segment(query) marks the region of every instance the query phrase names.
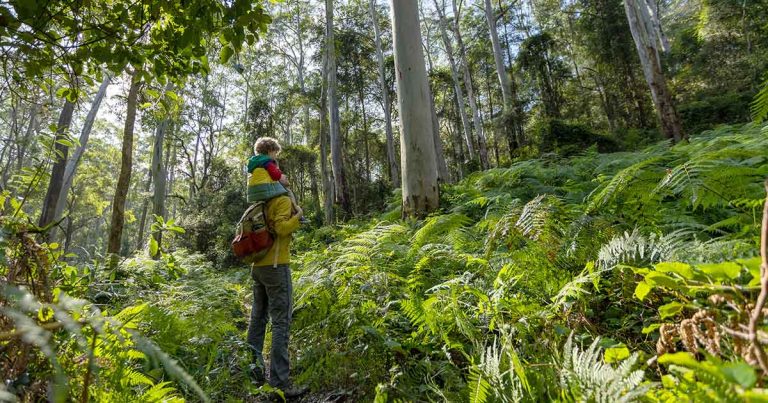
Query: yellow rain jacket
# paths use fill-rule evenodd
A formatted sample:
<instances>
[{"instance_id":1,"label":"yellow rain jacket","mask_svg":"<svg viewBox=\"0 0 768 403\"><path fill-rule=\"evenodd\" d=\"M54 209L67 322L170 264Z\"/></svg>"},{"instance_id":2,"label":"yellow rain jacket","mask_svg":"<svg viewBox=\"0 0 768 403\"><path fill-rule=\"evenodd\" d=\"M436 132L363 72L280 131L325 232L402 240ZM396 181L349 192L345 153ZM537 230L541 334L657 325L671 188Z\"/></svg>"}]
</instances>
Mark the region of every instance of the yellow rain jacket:
<instances>
[{"instance_id":1,"label":"yellow rain jacket","mask_svg":"<svg viewBox=\"0 0 768 403\"><path fill-rule=\"evenodd\" d=\"M298 216L293 214L292 207L292 203L289 197L282 195L269 200L266 204L266 217L267 223L274 236L274 243L266 255L260 260L253 263L253 267L258 267L269 266L273 267L282 264L290 264L290 246L292 239L292 233L297 230L300 224Z\"/></svg>"}]
</instances>

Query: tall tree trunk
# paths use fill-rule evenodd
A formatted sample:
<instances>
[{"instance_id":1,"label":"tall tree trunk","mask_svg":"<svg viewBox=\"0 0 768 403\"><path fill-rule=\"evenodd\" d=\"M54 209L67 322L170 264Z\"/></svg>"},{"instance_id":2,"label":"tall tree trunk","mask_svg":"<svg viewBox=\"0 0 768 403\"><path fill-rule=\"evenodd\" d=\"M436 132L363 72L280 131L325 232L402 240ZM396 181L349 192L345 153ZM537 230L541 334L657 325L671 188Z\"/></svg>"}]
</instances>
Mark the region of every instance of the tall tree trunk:
<instances>
[{"instance_id":1,"label":"tall tree trunk","mask_svg":"<svg viewBox=\"0 0 768 403\"><path fill-rule=\"evenodd\" d=\"M377 17L376 8L376 0L370 0L369 5L369 11L371 19L373 23L375 44L379 76L379 84L382 95L382 102L384 113L387 158L390 176L394 188L400 188L400 181L399 168L396 157L395 151L390 108L389 91L385 77L385 70L383 52L380 36L380 30Z\"/></svg>"},{"instance_id":2,"label":"tall tree trunk","mask_svg":"<svg viewBox=\"0 0 768 403\"><path fill-rule=\"evenodd\" d=\"M371 172L370 155L368 138L369 132L367 113L365 105L364 88L362 73L361 69L358 67L358 95L360 103L363 123L363 145L365 165L365 170L366 178L369 183L371 182Z\"/></svg>"},{"instance_id":3,"label":"tall tree trunk","mask_svg":"<svg viewBox=\"0 0 768 403\"><path fill-rule=\"evenodd\" d=\"M64 105L60 114L54 139L54 162L51 175L38 225L44 227L54 222L55 216L56 204L60 196L63 184L65 170L69 147L64 144L70 127L74 110L75 104L67 100ZM48 239L50 235L50 231L43 236Z\"/></svg>"},{"instance_id":4,"label":"tall tree trunk","mask_svg":"<svg viewBox=\"0 0 768 403\"><path fill-rule=\"evenodd\" d=\"M444 6L434 0L435 6L438 14L442 40L445 47L451 71L451 76L455 94L458 104L458 110L463 130L463 137L466 143L470 161L475 159L475 153L469 120L466 111L463 91L461 87L458 69L454 56L453 47L451 42L447 34L447 30L446 26L447 22L444 12Z\"/></svg>"},{"instance_id":5,"label":"tall tree trunk","mask_svg":"<svg viewBox=\"0 0 768 403\"><path fill-rule=\"evenodd\" d=\"M331 164L335 183L335 200L340 206L345 215L349 216L351 213L351 208L344 169L342 151L342 144L340 132L340 120L337 95L336 93L337 81L335 46L333 16L333 0L326 0L326 45L328 68L328 104L330 121L329 125L330 135Z\"/></svg>"},{"instance_id":6,"label":"tall tree trunk","mask_svg":"<svg viewBox=\"0 0 768 403\"><path fill-rule=\"evenodd\" d=\"M478 141L481 169L487 169L489 165L486 141L484 132L480 118L471 77L470 68L465 45L464 45L460 29L460 13L457 5L456 0L452 0L454 16L454 33L459 51L463 71L464 81L467 91L467 96L473 117L473 124Z\"/></svg>"},{"instance_id":7,"label":"tall tree trunk","mask_svg":"<svg viewBox=\"0 0 768 403\"><path fill-rule=\"evenodd\" d=\"M494 114L493 95L491 87L491 83L490 70L488 64L485 65L486 87L488 103L488 108L489 112L488 115L492 120ZM494 154L496 166L500 166L498 134L496 132L493 137L494 147ZM504 129L506 133L508 129L505 124ZM510 136L505 136L509 141ZM512 146L511 141L509 146Z\"/></svg>"},{"instance_id":8,"label":"tall tree trunk","mask_svg":"<svg viewBox=\"0 0 768 403\"><path fill-rule=\"evenodd\" d=\"M166 194L166 188L167 168L163 162L163 151L165 139L165 133L170 124L169 119L165 118L156 129L152 155L151 171L153 186L153 196L152 200L153 208L153 216L163 217L164 221L167 219L165 206ZM159 251L162 244L162 231L153 231L151 235L156 243ZM159 259L160 253L153 255L153 259Z\"/></svg>"},{"instance_id":9,"label":"tall tree trunk","mask_svg":"<svg viewBox=\"0 0 768 403\"><path fill-rule=\"evenodd\" d=\"M435 149L435 154L438 172L438 180L442 183L451 183L451 179L445 158L442 140L440 134L440 129L439 120L436 111L433 94L432 94L430 89L428 96L430 107L433 131L433 138Z\"/></svg>"},{"instance_id":10,"label":"tall tree trunk","mask_svg":"<svg viewBox=\"0 0 768 403\"><path fill-rule=\"evenodd\" d=\"M124 213L132 169L132 158L134 129L136 117L137 100L139 91L141 86L141 82L138 78L137 71L131 76L131 84L127 99L127 110L124 128L121 156L121 166L112 206L111 223L108 238L107 252L113 256L110 260L110 266L116 265L117 261L117 256L120 252L123 228L124 224Z\"/></svg>"},{"instance_id":11,"label":"tall tree trunk","mask_svg":"<svg viewBox=\"0 0 768 403\"><path fill-rule=\"evenodd\" d=\"M432 134L432 122L429 99L430 95L423 53L417 3L413 1L390 0L392 22L398 105L401 127L401 160L403 184L402 191L402 216L422 217L439 207L439 194L434 140Z\"/></svg>"},{"instance_id":12,"label":"tall tree trunk","mask_svg":"<svg viewBox=\"0 0 768 403\"><path fill-rule=\"evenodd\" d=\"M139 221L139 226L137 244L137 249L143 248L146 223L146 220L148 212L150 199L146 197L143 197L141 213ZM143 190L145 194L148 194L151 189L152 179L152 170L148 170L145 185Z\"/></svg>"},{"instance_id":13,"label":"tall tree trunk","mask_svg":"<svg viewBox=\"0 0 768 403\"><path fill-rule=\"evenodd\" d=\"M72 185L76 170L87 146L94 122L111 80L111 76L105 72L104 78L92 102L91 107L83 125L79 138L79 143L72 156L66 163L63 186L56 205L55 216L56 221L60 218L63 212L69 190Z\"/></svg>"},{"instance_id":14,"label":"tall tree trunk","mask_svg":"<svg viewBox=\"0 0 768 403\"><path fill-rule=\"evenodd\" d=\"M328 150L329 146L328 133L329 124L328 119L327 97L328 83L328 67L327 58L328 54L326 51L323 56L323 73L321 86L320 107L319 113L320 117L319 139L320 145L320 164L324 198L323 210L324 212L324 223L329 226L335 221L334 208L334 197L333 180L331 171L328 167Z\"/></svg>"},{"instance_id":15,"label":"tall tree trunk","mask_svg":"<svg viewBox=\"0 0 768 403\"><path fill-rule=\"evenodd\" d=\"M657 114L661 122L661 128L664 135L677 143L687 138L683 132L681 122L674 105L674 101L666 83L657 46L659 42L646 0L625 0L624 5L630 28L641 62L646 80L650 88Z\"/></svg>"},{"instance_id":16,"label":"tall tree trunk","mask_svg":"<svg viewBox=\"0 0 768 403\"><path fill-rule=\"evenodd\" d=\"M511 104L512 98L510 92L510 88L509 81L503 59L503 57L497 30L495 14L490 0L484 0L486 21L490 32L490 34L497 73L501 88L503 101L503 107L505 111Z\"/></svg>"},{"instance_id":17,"label":"tall tree trunk","mask_svg":"<svg viewBox=\"0 0 768 403\"><path fill-rule=\"evenodd\" d=\"M513 103L511 109L513 113L512 118L512 134L515 139L508 139L510 159L514 158L514 150L512 146L512 140L514 140L515 148L519 148L523 146L525 136L524 125L524 113L522 104L519 99L518 94L518 90L515 77L514 72L510 71L509 79L511 102ZM504 29L505 49L511 64L512 60L509 41L509 35L506 20L503 25ZM499 0L499 8L502 8L501 0Z\"/></svg>"},{"instance_id":18,"label":"tall tree trunk","mask_svg":"<svg viewBox=\"0 0 768 403\"><path fill-rule=\"evenodd\" d=\"M303 144L308 146L310 135L310 108L305 81L305 69L306 71L305 60L304 35L302 28L301 19L302 14L299 1L297 1L296 30L296 34L298 42L299 57L297 69L297 77L299 84L302 97L303 117Z\"/></svg>"}]
</instances>

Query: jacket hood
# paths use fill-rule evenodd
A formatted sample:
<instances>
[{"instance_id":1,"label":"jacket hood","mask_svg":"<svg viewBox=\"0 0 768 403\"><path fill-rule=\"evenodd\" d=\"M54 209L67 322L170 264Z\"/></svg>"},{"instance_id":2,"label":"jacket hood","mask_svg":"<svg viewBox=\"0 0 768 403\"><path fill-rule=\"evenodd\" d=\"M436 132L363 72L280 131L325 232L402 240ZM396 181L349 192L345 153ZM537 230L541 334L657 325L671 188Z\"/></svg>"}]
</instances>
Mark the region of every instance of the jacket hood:
<instances>
[{"instance_id":1,"label":"jacket hood","mask_svg":"<svg viewBox=\"0 0 768 403\"><path fill-rule=\"evenodd\" d=\"M268 162L273 161L273 159L266 155L255 155L250 157L248 161L247 168L248 173L251 173L255 169L260 167L264 167Z\"/></svg>"}]
</instances>

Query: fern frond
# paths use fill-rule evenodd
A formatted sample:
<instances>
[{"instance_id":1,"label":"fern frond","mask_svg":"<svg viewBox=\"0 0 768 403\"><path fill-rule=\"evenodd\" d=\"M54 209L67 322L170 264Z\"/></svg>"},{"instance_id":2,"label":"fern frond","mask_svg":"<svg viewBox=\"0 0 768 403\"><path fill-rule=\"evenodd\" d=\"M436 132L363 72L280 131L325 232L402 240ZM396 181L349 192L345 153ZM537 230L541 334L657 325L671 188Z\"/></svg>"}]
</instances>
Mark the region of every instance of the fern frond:
<instances>
[{"instance_id":1,"label":"fern frond","mask_svg":"<svg viewBox=\"0 0 768 403\"><path fill-rule=\"evenodd\" d=\"M154 359L162 364L166 372L172 377L180 381L190 387L201 400L206 403L211 402L207 395L197 383L194 378L173 359L167 354L159 348L151 341L143 337L135 332L131 332L137 348L142 351L148 356Z\"/></svg>"},{"instance_id":2,"label":"fern frond","mask_svg":"<svg viewBox=\"0 0 768 403\"><path fill-rule=\"evenodd\" d=\"M470 403L484 403L487 401L491 385L488 380L484 376L483 370L476 366L473 366L470 370L468 378L469 379Z\"/></svg>"},{"instance_id":3,"label":"fern frond","mask_svg":"<svg viewBox=\"0 0 768 403\"><path fill-rule=\"evenodd\" d=\"M753 118L755 122L761 122L768 118L768 79L763 84L762 88L756 96L751 106L751 110Z\"/></svg>"},{"instance_id":4,"label":"fern frond","mask_svg":"<svg viewBox=\"0 0 768 403\"><path fill-rule=\"evenodd\" d=\"M571 334L565 344L563 358L560 364L560 372L561 386L565 394L575 401L616 402L628 402L637 400L648 391L651 385L641 385L644 375L642 370L631 371L638 358L637 353L633 354L622 364L615 368L602 360L599 345L600 339L596 338L585 351L572 343L573 334Z\"/></svg>"}]
</instances>

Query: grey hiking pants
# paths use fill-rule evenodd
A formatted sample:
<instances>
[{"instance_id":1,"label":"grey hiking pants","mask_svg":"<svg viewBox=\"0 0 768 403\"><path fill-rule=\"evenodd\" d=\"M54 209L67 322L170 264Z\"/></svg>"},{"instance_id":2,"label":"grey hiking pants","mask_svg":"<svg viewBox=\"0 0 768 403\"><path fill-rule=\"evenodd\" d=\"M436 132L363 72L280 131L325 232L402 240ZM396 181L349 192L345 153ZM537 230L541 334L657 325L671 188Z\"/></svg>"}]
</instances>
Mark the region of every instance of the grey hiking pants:
<instances>
[{"instance_id":1,"label":"grey hiking pants","mask_svg":"<svg viewBox=\"0 0 768 403\"><path fill-rule=\"evenodd\" d=\"M282 264L275 267L270 266L262 267L252 267L251 274L254 281L253 290L253 305L247 335L247 342L251 349L254 362L258 367L257 371L262 371L264 367L263 350L268 315L272 322L272 342L270 358L270 385L280 388L288 386L289 382L289 354L288 349L289 333L292 311L292 288L290 267L286 264Z\"/></svg>"}]
</instances>

